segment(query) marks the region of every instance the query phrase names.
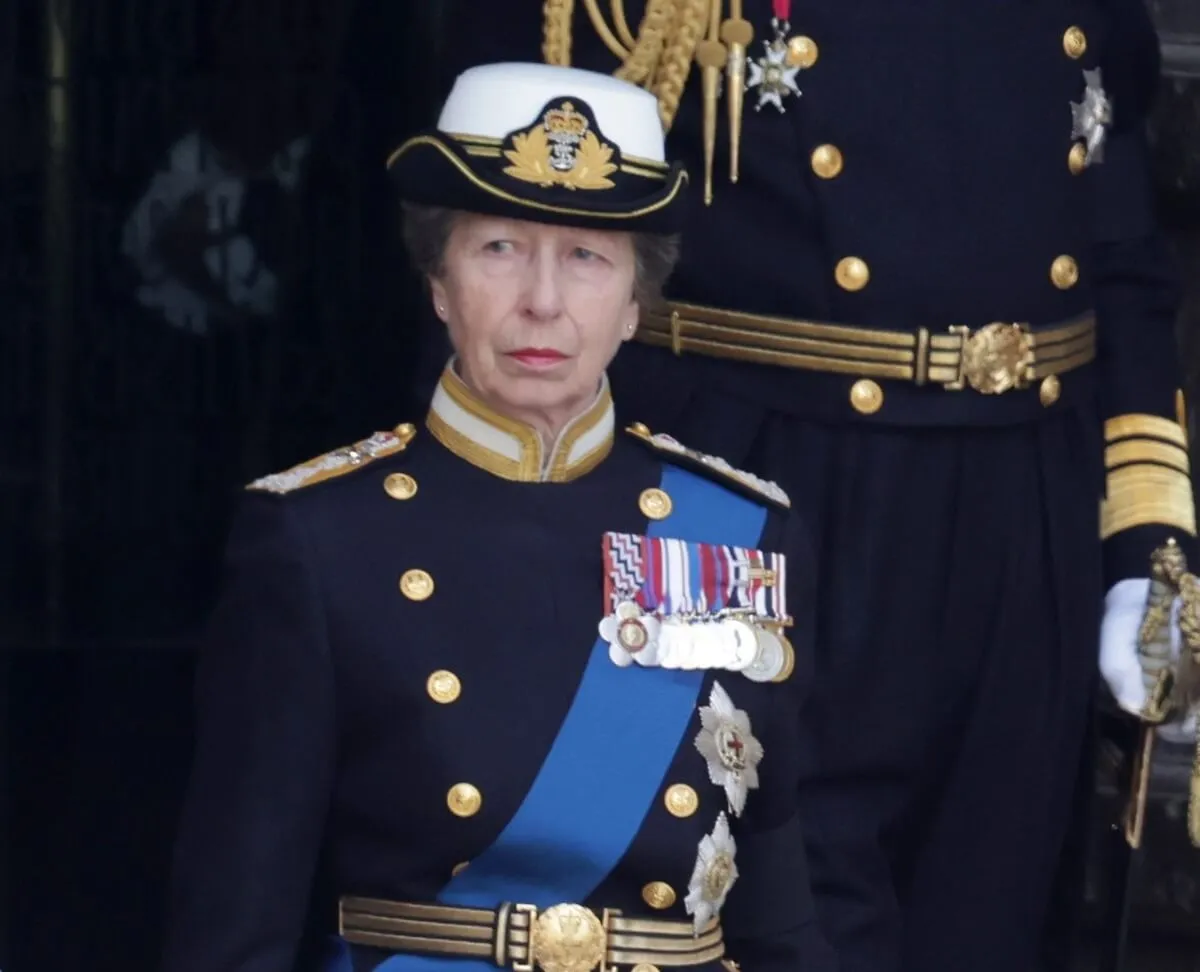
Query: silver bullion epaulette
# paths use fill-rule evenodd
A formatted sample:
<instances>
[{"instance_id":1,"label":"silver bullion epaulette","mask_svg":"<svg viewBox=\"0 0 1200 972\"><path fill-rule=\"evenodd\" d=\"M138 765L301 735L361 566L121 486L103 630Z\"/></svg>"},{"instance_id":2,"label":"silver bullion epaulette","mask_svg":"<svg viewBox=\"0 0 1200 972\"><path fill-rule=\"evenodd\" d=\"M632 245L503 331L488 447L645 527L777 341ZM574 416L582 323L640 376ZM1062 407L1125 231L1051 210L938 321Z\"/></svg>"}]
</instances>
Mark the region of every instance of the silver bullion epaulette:
<instances>
[{"instance_id":1,"label":"silver bullion epaulette","mask_svg":"<svg viewBox=\"0 0 1200 972\"><path fill-rule=\"evenodd\" d=\"M775 482L763 479L749 472L735 468L724 459L696 451L685 446L672 437L664 433L652 434L646 426L640 423L636 423L627 430L651 446L665 452L680 456L700 464L758 494L776 504L787 508L791 507L790 499L786 492Z\"/></svg>"},{"instance_id":2,"label":"silver bullion epaulette","mask_svg":"<svg viewBox=\"0 0 1200 972\"><path fill-rule=\"evenodd\" d=\"M371 462L403 451L415 436L416 428L405 422L389 432L379 432L350 446L337 449L299 464L287 470L259 478L246 486L247 490L283 494L352 472Z\"/></svg>"}]
</instances>

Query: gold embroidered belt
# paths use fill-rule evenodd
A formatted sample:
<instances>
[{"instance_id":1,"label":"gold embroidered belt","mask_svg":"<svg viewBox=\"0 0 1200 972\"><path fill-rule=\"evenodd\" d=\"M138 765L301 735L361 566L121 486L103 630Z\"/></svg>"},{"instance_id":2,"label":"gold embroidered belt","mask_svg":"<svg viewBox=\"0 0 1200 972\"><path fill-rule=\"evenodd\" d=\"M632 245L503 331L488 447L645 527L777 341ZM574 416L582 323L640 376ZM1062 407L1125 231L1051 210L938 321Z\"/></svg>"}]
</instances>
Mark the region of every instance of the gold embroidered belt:
<instances>
[{"instance_id":1,"label":"gold embroidered belt","mask_svg":"<svg viewBox=\"0 0 1200 972\"><path fill-rule=\"evenodd\" d=\"M560 904L541 911L532 906L507 903L494 910L396 902L358 897L343 897L339 904L339 932L347 943L397 952L482 959L517 972L591 972L617 966L695 967L721 958L724 953L723 931L716 918L696 936L690 922L620 917L619 912L606 910L599 915L580 905Z\"/></svg>"},{"instance_id":2,"label":"gold embroidered belt","mask_svg":"<svg viewBox=\"0 0 1200 972\"><path fill-rule=\"evenodd\" d=\"M670 303L663 311L643 313L637 338L644 343L672 349L678 356L684 352L835 374L910 381L918 385L939 384L950 390L972 389L989 395L1027 387L1033 382L1078 368L1093 360L1096 352L1095 318L1092 313L1038 330L1021 323L997 322L975 329L954 326L938 332L923 328L911 332L887 330L748 314L683 303Z\"/></svg>"}]
</instances>

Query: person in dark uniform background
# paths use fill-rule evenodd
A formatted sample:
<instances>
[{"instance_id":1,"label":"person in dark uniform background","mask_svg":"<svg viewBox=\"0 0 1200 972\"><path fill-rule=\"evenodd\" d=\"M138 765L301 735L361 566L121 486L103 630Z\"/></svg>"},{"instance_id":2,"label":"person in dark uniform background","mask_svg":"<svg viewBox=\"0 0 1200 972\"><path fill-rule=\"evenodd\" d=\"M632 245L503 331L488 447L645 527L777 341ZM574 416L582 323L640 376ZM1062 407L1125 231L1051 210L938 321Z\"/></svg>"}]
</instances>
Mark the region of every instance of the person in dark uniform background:
<instances>
[{"instance_id":1,"label":"person in dark uniform background","mask_svg":"<svg viewBox=\"0 0 1200 972\"><path fill-rule=\"evenodd\" d=\"M407 205L405 235L455 347L421 429L409 423L250 484L229 543L228 579L200 658L196 757L176 849L165 972L289 972L294 966L344 972L479 968L483 964L564 972L612 968L833 969L808 893L794 741L798 702L811 675L812 556L804 526L779 488L637 425L618 435L605 369L674 265L675 224L688 173L667 163L654 97L604 75L535 64L488 66L465 74L447 100L438 127L404 142L389 161ZM334 898L337 928L321 954L301 950L305 921Z\"/></svg>"},{"instance_id":2,"label":"person in dark uniform background","mask_svg":"<svg viewBox=\"0 0 1200 972\"><path fill-rule=\"evenodd\" d=\"M784 486L815 530L818 559L817 675L803 720L802 771L817 908L847 972L971 968L1009 972L1035 968L1072 809L1099 665L1120 707L1140 715L1147 700L1135 643L1148 592L1151 551L1170 536L1189 549L1196 533L1173 335L1177 283L1151 205L1143 125L1158 78L1157 39L1142 0L1058 0L1050 3L854 2L651 0L645 4L529 2L504 6L457 0L448 18L454 69L480 61L534 58L614 72L655 92L671 146L705 185L690 197L682 257L661 312L645 316L638 343L612 369L619 408Z\"/></svg>"}]
</instances>

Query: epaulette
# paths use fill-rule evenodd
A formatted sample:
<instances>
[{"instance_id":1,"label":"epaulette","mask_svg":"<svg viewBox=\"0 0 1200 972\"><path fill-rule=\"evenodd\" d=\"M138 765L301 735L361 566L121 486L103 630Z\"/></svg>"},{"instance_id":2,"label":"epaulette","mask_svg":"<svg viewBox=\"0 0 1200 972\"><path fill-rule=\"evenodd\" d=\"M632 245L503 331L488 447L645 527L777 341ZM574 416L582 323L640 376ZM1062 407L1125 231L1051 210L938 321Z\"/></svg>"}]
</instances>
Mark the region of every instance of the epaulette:
<instances>
[{"instance_id":1,"label":"epaulette","mask_svg":"<svg viewBox=\"0 0 1200 972\"><path fill-rule=\"evenodd\" d=\"M329 452L299 464L287 470L260 478L244 487L248 490L283 494L346 474L362 468L374 461L404 451L416 434L416 427L405 422L389 432L379 432L352 445Z\"/></svg>"},{"instance_id":2,"label":"epaulette","mask_svg":"<svg viewBox=\"0 0 1200 972\"><path fill-rule=\"evenodd\" d=\"M625 430L631 435L658 452L667 454L670 459L689 469L703 474L752 497L786 510L791 508L790 499L785 491L775 483L760 478L749 472L735 468L722 458L705 454L686 447L667 434L652 434L648 427L641 423L635 423Z\"/></svg>"}]
</instances>

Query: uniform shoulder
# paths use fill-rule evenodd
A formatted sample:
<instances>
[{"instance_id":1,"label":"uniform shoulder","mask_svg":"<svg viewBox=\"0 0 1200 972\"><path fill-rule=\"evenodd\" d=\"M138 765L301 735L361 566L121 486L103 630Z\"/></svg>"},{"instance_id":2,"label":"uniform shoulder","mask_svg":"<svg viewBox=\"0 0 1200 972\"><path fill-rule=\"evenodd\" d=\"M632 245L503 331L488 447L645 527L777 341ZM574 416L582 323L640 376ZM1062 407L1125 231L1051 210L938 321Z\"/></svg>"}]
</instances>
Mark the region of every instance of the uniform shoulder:
<instances>
[{"instance_id":1,"label":"uniform shoulder","mask_svg":"<svg viewBox=\"0 0 1200 972\"><path fill-rule=\"evenodd\" d=\"M387 432L377 432L365 439L320 455L285 470L262 477L246 485L245 490L282 495L355 473L377 461L404 451L416 435L416 427L410 423L404 423Z\"/></svg>"},{"instance_id":2,"label":"uniform shoulder","mask_svg":"<svg viewBox=\"0 0 1200 972\"><path fill-rule=\"evenodd\" d=\"M658 454L666 461L700 474L750 498L785 511L791 508L790 499L785 491L775 483L760 478L749 472L735 468L724 459L688 448L666 433L653 434L643 423L634 423L625 430L630 436Z\"/></svg>"}]
</instances>

